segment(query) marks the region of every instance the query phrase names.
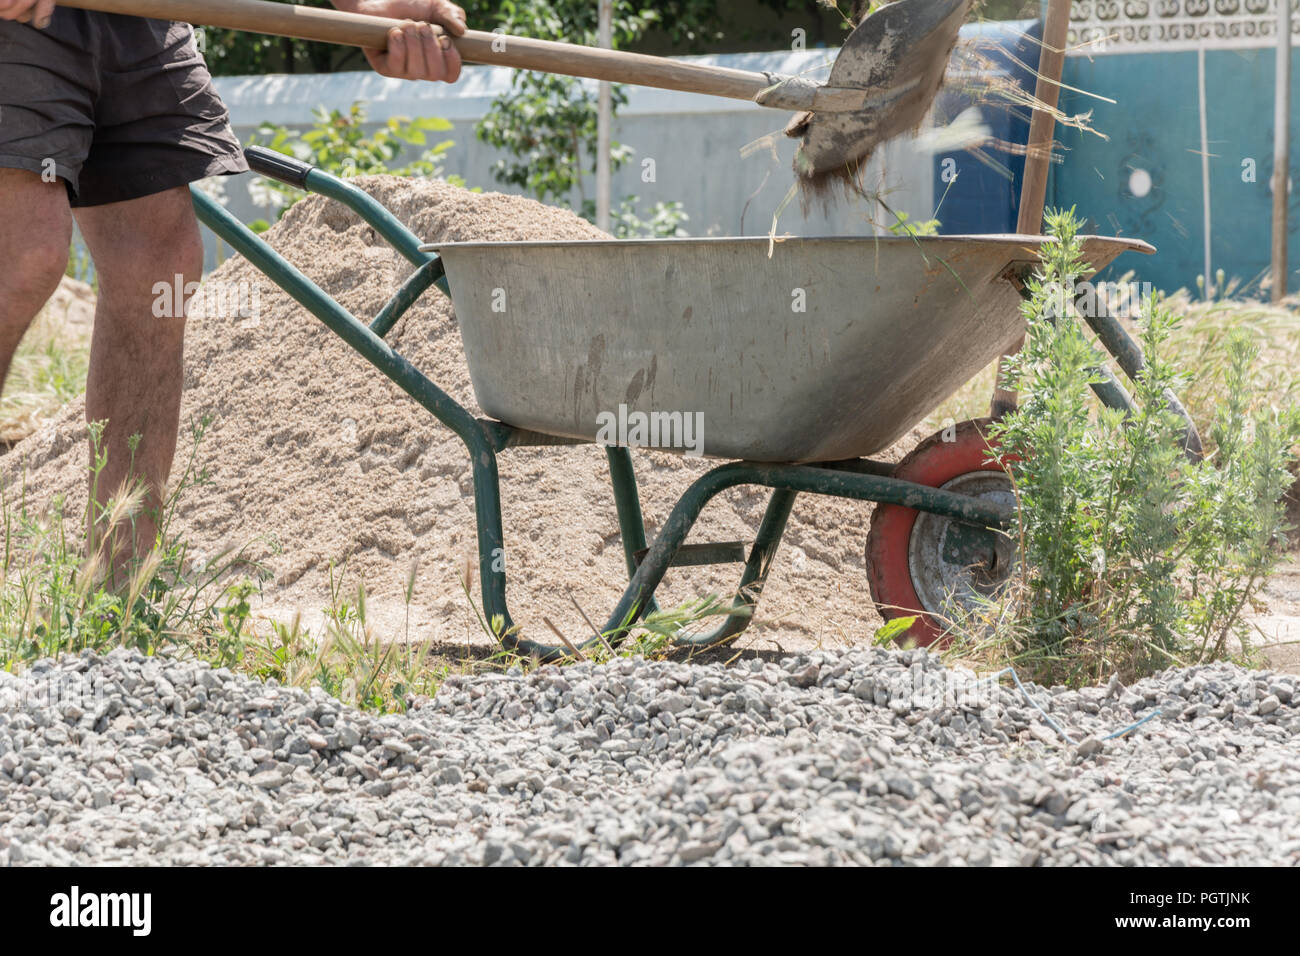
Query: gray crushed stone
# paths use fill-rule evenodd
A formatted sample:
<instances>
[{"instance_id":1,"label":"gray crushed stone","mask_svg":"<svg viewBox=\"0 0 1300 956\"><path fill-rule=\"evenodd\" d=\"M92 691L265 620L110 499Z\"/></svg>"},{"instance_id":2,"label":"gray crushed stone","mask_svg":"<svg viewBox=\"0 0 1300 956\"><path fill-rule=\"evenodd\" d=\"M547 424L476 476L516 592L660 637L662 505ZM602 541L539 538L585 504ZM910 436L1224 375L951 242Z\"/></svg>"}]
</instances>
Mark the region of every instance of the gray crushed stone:
<instances>
[{"instance_id":1,"label":"gray crushed stone","mask_svg":"<svg viewBox=\"0 0 1300 956\"><path fill-rule=\"evenodd\" d=\"M1029 690L1075 742L1066 743L1020 693L949 669L925 653L866 649L722 666L625 660L449 679L436 696L401 716L373 717L319 692L292 690L195 664L120 652L42 662L20 677L0 673L0 864L927 864L992 865L1300 863L1300 688L1293 677L1220 665L1169 671L1127 687ZM1101 739L1158 709L1162 713L1120 740Z\"/></svg>"}]
</instances>

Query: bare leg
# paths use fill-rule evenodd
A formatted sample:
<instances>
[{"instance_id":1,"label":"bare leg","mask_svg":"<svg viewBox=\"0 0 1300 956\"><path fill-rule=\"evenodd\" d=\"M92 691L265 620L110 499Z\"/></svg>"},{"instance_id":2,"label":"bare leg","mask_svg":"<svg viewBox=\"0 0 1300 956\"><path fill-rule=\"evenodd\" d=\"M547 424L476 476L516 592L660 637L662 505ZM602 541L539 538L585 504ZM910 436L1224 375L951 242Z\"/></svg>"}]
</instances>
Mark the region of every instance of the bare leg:
<instances>
[{"instance_id":1,"label":"bare leg","mask_svg":"<svg viewBox=\"0 0 1300 956\"><path fill-rule=\"evenodd\" d=\"M36 174L22 170L0 169L0 352L0 383L2 387L16 349L29 325L54 292L66 269L72 230L72 219L63 182L46 183Z\"/></svg>"},{"instance_id":2,"label":"bare leg","mask_svg":"<svg viewBox=\"0 0 1300 956\"><path fill-rule=\"evenodd\" d=\"M118 571L131 557L142 557L154 544L177 440L183 371L184 300L177 302L173 290L201 280L203 250L188 188L179 188L140 199L76 210L76 217L97 269L99 292L86 397L87 422L108 422L102 440L108 463L97 481L96 496L101 507L125 485L142 479L147 493L133 528L116 530L111 564ZM137 448L131 449L132 436L139 436ZM167 286L167 294L154 288L160 284Z\"/></svg>"}]
</instances>

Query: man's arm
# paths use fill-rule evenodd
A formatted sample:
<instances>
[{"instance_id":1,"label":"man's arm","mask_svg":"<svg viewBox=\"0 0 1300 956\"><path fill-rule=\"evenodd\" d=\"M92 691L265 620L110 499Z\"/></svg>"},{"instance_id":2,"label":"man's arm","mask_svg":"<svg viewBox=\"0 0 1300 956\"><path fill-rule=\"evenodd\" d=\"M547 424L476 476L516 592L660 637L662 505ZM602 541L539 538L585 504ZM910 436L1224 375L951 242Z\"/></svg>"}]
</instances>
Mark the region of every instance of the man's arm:
<instances>
[{"instance_id":1,"label":"man's arm","mask_svg":"<svg viewBox=\"0 0 1300 956\"><path fill-rule=\"evenodd\" d=\"M466 15L464 10L449 0L331 0L334 6L344 11L394 18L405 22L396 24L389 32L387 53L368 49L364 52L372 67L382 75L405 79L455 82L461 73L461 57L446 35L461 36L466 30ZM433 24L439 25L445 33L434 29Z\"/></svg>"},{"instance_id":2,"label":"man's arm","mask_svg":"<svg viewBox=\"0 0 1300 956\"><path fill-rule=\"evenodd\" d=\"M382 75L405 79L455 82L461 73L461 58L447 36L434 29L433 23L452 36L462 35L467 27L465 10L448 0L332 0L334 6L345 11L393 18L398 21L390 32L387 52L366 50L365 55L374 69ZM57 0L0 0L0 19L32 23L42 29L48 25Z\"/></svg>"}]
</instances>

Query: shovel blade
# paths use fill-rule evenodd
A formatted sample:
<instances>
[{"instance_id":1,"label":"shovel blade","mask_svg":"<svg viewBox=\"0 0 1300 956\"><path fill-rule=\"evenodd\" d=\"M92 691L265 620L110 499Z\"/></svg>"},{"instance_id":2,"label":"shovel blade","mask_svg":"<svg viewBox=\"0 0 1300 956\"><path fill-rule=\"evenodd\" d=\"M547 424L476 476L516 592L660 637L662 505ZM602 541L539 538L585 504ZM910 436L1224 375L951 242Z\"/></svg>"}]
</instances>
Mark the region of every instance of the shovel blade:
<instances>
[{"instance_id":1,"label":"shovel blade","mask_svg":"<svg viewBox=\"0 0 1300 956\"><path fill-rule=\"evenodd\" d=\"M920 126L940 88L952 49L973 0L898 0L879 9L856 26L839 53L826 83L830 87L873 90L873 103L886 100L885 104L857 111L806 113L797 115L786 129L787 134L803 138L793 165L802 186L816 188L837 177L848 178L856 174L879 144Z\"/></svg>"}]
</instances>

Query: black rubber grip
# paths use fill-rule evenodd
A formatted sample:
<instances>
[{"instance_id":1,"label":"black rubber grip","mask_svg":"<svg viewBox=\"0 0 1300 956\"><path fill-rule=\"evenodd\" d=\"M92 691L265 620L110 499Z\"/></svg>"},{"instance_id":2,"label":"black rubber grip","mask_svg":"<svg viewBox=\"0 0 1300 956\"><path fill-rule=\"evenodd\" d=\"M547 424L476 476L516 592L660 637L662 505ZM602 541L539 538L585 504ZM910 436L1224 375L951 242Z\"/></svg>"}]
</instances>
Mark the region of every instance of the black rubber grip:
<instances>
[{"instance_id":1,"label":"black rubber grip","mask_svg":"<svg viewBox=\"0 0 1300 956\"><path fill-rule=\"evenodd\" d=\"M249 146L244 151L244 156L251 170L262 175L301 189L306 189L306 178L314 167L295 158L276 151L257 146Z\"/></svg>"}]
</instances>

